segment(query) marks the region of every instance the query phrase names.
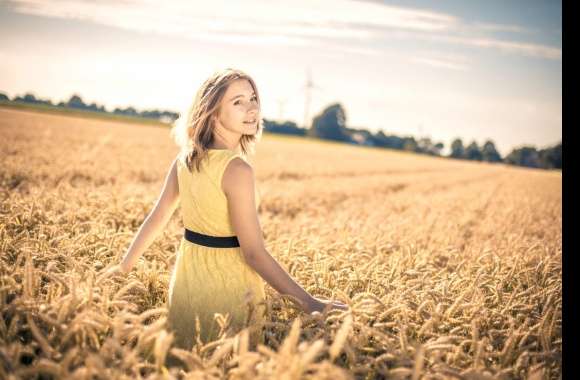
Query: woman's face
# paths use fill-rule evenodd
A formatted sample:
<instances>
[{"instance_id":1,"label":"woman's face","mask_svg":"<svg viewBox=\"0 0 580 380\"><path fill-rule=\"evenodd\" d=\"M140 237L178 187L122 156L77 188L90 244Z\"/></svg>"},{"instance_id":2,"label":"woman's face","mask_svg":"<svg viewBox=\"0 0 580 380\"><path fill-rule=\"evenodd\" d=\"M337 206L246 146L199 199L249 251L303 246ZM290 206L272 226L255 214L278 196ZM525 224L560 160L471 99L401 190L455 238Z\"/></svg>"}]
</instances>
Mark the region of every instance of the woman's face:
<instances>
[{"instance_id":1,"label":"woman's face","mask_svg":"<svg viewBox=\"0 0 580 380\"><path fill-rule=\"evenodd\" d=\"M220 109L217 116L216 123L217 134L223 128L229 132L242 135L255 135L257 132L258 122L260 119L260 109L258 103L257 98L249 81L245 79L237 79L229 85L221 101Z\"/></svg>"}]
</instances>

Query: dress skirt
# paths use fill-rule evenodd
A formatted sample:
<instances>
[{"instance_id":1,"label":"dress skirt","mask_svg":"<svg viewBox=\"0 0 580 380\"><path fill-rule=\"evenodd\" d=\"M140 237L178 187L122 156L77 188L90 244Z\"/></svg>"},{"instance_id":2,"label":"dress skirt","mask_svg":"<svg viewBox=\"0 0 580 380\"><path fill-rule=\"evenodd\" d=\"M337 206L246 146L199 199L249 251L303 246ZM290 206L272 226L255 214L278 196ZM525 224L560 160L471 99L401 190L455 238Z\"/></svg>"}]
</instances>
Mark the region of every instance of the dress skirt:
<instances>
[{"instance_id":1,"label":"dress skirt","mask_svg":"<svg viewBox=\"0 0 580 380\"><path fill-rule=\"evenodd\" d=\"M224 316L229 315L230 320L228 337L247 327L249 328L251 346L263 342L262 331L265 315L265 294L264 283L261 278L245 261L240 247L232 248L213 248L194 244L182 238L169 285L168 306L168 329L174 333L174 346L190 351L198 337L204 345L219 338L220 324L216 318L218 312ZM196 318L199 318L199 332L196 328Z\"/></svg>"}]
</instances>

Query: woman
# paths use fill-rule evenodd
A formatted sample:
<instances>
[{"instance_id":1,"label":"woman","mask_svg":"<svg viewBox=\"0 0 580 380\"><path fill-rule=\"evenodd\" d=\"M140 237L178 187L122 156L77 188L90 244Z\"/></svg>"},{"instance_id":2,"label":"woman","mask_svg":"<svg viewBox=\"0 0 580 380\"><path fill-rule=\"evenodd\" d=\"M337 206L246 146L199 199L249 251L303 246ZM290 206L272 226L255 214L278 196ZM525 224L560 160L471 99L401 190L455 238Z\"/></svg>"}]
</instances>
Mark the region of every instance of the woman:
<instances>
[{"instance_id":1,"label":"woman","mask_svg":"<svg viewBox=\"0 0 580 380\"><path fill-rule=\"evenodd\" d=\"M200 329L198 338L205 343L216 339L219 327L214 319L214 313L230 314L230 326L238 330L249 325L252 341L259 340L260 327L264 317L264 280L280 293L294 297L306 313L321 312L326 306L346 310L347 306L339 302L321 300L312 296L293 280L266 249L258 219L254 172L252 167L246 160L246 155L262 132L259 94L253 79L240 70L226 69L211 76L200 88L186 118L178 120L171 132L182 149L169 170L162 192L154 208L139 230L117 270L128 273L141 255L165 226L179 203L181 204L185 233L180 245L170 283L168 305L168 324L175 334L175 344L190 350L195 341L197 317Z\"/></svg>"}]
</instances>

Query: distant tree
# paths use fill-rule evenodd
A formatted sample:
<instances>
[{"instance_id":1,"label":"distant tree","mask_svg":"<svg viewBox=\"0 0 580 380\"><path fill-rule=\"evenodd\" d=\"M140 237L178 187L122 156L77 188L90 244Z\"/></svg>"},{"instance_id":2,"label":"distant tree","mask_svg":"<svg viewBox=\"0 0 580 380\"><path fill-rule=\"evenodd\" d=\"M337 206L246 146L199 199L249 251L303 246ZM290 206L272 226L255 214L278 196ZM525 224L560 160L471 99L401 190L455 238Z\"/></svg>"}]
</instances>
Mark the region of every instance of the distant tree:
<instances>
[{"instance_id":1,"label":"distant tree","mask_svg":"<svg viewBox=\"0 0 580 380\"><path fill-rule=\"evenodd\" d=\"M123 115L128 116L138 116L138 114L135 108L131 107L128 107L124 109L118 108L114 108L116 109L112 112L115 114Z\"/></svg>"},{"instance_id":2,"label":"distant tree","mask_svg":"<svg viewBox=\"0 0 580 380\"><path fill-rule=\"evenodd\" d=\"M407 139L398 136L392 135L385 135L383 131L381 130L371 137L375 146L388 148L392 149L403 150L406 140Z\"/></svg>"},{"instance_id":3,"label":"distant tree","mask_svg":"<svg viewBox=\"0 0 580 380\"><path fill-rule=\"evenodd\" d=\"M317 115L314 119L311 127L308 131L308 135L320 138L341 141L348 141L351 139L345 130L346 124L346 117L344 109L341 104L335 103L324 109L321 114Z\"/></svg>"},{"instance_id":4,"label":"distant tree","mask_svg":"<svg viewBox=\"0 0 580 380\"><path fill-rule=\"evenodd\" d=\"M8 96L6 94L2 93L0 93L0 101L8 101L10 100Z\"/></svg>"},{"instance_id":5,"label":"distant tree","mask_svg":"<svg viewBox=\"0 0 580 380\"><path fill-rule=\"evenodd\" d=\"M165 123L170 123L176 120L179 116L179 114L171 111L147 110L139 112L132 107L124 109L116 108L113 113L121 114L129 116L138 116L146 118L155 119Z\"/></svg>"},{"instance_id":6,"label":"distant tree","mask_svg":"<svg viewBox=\"0 0 580 380\"><path fill-rule=\"evenodd\" d=\"M37 101L36 96L30 93L28 93L23 97L23 101L30 103L36 103Z\"/></svg>"},{"instance_id":7,"label":"distant tree","mask_svg":"<svg viewBox=\"0 0 580 380\"><path fill-rule=\"evenodd\" d=\"M143 111L138 114L141 116L147 118L151 118L158 119L161 117L161 113L157 110L154 110L150 111Z\"/></svg>"},{"instance_id":8,"label":"distant tree","mask_svg":"<svg viewBox=\"0 0 580 380\"><path fill-rule=\"evenodd\" d=\"M76 94L73 94L65 105L68 107L80 109L84 109L87 107L80 96Z\"/></svg>"},{"instance_id":9,"label":"distant tree","mask_svg":"<svg viewBox=\"0 0 580 380\"><path fill-rule=\"evenodd\" d=\"M264 129L266 132L275 133L294 135L298 135L302 136L306 135L306 129L298 127L296 123L290 121L286 121L282 123L277 123L277 122L264 119Z\"/></svg>"},{"instance_id":10,"label":"distant tree","mask_svg":"<svg viewBox=\"0 0 580 380\"><path fill-rule=\"evenodd\" d=\"M484 144L481 151L483 161L492 162L501 162L502 160L501 156L497 150L496 149L494 142L490 140L487 140Z\"/></svg>"},{"instance_id":11,"label":"distant tree","mask_svg":"<svg viewBox=\"0 0 580 380\"><path fill-rule=\"evenodd\" d=\"M424 137L419 140L417 144L418 144L418 151L425 154L432 155L440 155L440 151L444 148L444 144L440 142L436 144L433 143L429 137Z\"/></svg>"},{"instance_id":12,"label":"distant tree","mask_svg":"<svg viewBox=\"0 0 580 380\"><path fill-rule=\"evenodd\" d=\"M52 102L49 100L45 100L38 98L33 94L32 93L28 93L23 96L24 97L18 96L16 96L13 100L13 101L18 102L22 102L34 104L43 104L52 105Z\"/></svg>"},{"instance_id":13,"label":"distant tree","mask_svg":"<svg viewBox=\"0 0 580 380\"><path fill-rule=\"evenodd\" d=\"M538 152L541 167L548 169L562 169L562 144L561 142L554 146L543 149Z\"/></svg>"},{"instance_id":14,"label":"distant tree","mask_svg":"<svg viewBox=\"0 0 580 380\"><path fill-rule=\"evenodd\" d=\"M347 128L346 131L348 133L351 143L354 144L370 146L374 146L373 136L371 132L363 128Z\"/></svg>"},{"instance_id":15,"label":"distant tree","mask_svg":"<svg viewBox=\"0 0 580 380\"><path fill-rule=\"evenodd\" d=\"M27 93L23 96L16 96L14 99L14 101L20 102L31 103L37 103L38 101L34 94L28 93Z\"/></svg>"},{"instance_id":16,"label":"distant tree","mask_svg":"<svg viewBox=\"0 0 580 380\"><path fill-rule=\"evenodd\" d=\"M378 147L386 147L387 145L387 137L382 130L380 130L377 132L371 137L374 145Z\"/></svg>"},{"instance_id":17,"label":"distant tree","mask_svg":"<svg viewBox=\"0 0 580 380\"><path fill-rule=\"evenodd\" d=\"M403 150L413 152L419 152L419 147L414 137L406 137L403 145Z\"/></svg>"},{"instance_id":18,"label":"distant tree","mask_svg":"<svg viewBox=\"0 0 580 380\"><path fill-rule=\"evenodd\" d=\"M389 135L387 136L388 140L388 146L394 149L398 149L400 150L404 149L404 146L406 142L406 138L401 137L393 135Z\"/></svg>"},{"instance_id":19,"label":"distant tree","mask_svg":"<svg viewBox=\"0 0 580 380\"><path fill-rule=\"evenodd\" d=\"M549 157L551 161L554 166L554 168L557 168L562 169L562 144L560 141L560 143L553 147L550 152Z\"/></svg>"},{"instance_id":20,"label":"distant tree","mask_svg":"<svg viewBox=\"0 0 580 380\"><path fill-rule=\"evenodd\" d=\"M95 112L98 111L98 108L97 104L93 102L94 103L92 103L88 106L87 107L88 110L95 111Z\"/></svg>"},{"instance_id":21,"label":"distant tree","mask_svg":"<svg viewBox=\"0 0 580 380\"><path fill-rule=\"evenodd\" d=\"M174 121L175 119L176 121L179 116L179 113L171 111L162 111L160 117L162 120L163 118Z\"/></svg>"},{"instance_id":22,"label":"distant tree","mask_svg":"<svg viewBox=\"0 0 580 380\"><path fill-rule=\"evenodd\" d=\"M531 146L526 146L519 148L515 149L507 155L504 161L509 164L521 166L537 168L540 167L540 158L538 153L535 147Z\"/></svg>"},{"instance_id":23,"label":"distant tree","mask_svg":"<svg viewBox=\"0 0 580 380\"><path fill-rule=\"evenodd\" d=\"M452 142L451 147L451 152L449 156L453 158L464 158L465 154L465 150L461 139L457 138Z\"/></svg>"},{"instance_id":24,"label":"distant tree","mask_svg":"<svg viewBox=\"0 0 580 380\"><path fill-rule=\"evenodd\" d=\"M465 149L465 158L469 159L470 160L474 160L481 161L482 159L482 154L480 150L476 141L472 141L469 146Z\"/></svg>"}]
</instances>

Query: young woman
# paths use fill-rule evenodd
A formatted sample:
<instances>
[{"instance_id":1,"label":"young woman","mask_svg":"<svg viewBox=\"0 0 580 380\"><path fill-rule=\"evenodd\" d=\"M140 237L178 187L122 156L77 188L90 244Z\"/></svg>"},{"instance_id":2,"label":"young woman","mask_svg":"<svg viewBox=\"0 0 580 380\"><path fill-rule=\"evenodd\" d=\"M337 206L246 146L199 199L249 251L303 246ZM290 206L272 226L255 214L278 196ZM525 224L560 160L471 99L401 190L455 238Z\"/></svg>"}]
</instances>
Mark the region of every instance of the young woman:
<instances>
[{"instance_id":1,"label":"young woman","mask_svg":"<svg viewBox=\"0 0 580 380\"><path fill-rule=\"evenodd\" d=\"M347 306L339 302L318 299L305 292L266 250L258 217L254 171L246 157L261 134L263 126L260 113L260 100L257 87L252 78L240 70L228 69L216 73L202 84L187 115L175 123L172 133L182 151L171 165L158 201L138 232L117 270L128 273L170 219L177 205L181 205L185 232L180 244L169 287L168 324L175 334L175 344L190 349L195 341L196 317L200 328L199 336L203 343L216 339L219 327L214 318L214 313L230 314L230 326L238 330L246 326L250 327L251 341L260 340L260 329L264 316L264 280L280 293L294 297L307 313L321 312L326 306L346 310Z\"/></svg>"}]
</instances>

